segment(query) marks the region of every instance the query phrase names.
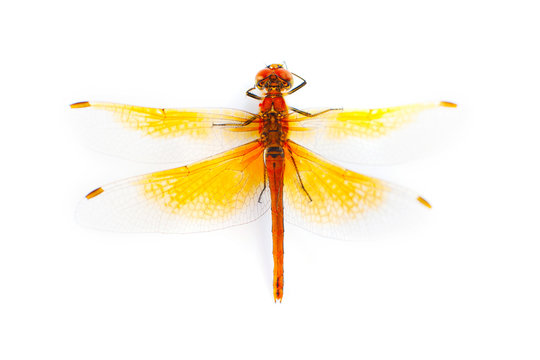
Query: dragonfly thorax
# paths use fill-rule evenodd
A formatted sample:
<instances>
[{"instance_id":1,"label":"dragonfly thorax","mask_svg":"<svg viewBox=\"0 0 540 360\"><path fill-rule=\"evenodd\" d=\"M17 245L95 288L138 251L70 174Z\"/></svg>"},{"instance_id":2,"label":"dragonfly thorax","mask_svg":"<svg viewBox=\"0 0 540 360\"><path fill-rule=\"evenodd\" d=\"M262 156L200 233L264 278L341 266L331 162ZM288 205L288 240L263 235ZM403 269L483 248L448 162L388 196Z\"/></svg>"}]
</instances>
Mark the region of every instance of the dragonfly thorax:
<instances>
[{"instance_id":1,"label":"dragonfly thorax","mask_svg":"<svg viewBox=\"0 0 540 360\"><path fill-rule=\"evenodd\" d=\"M282 113L274 111L269 112L260 114L263 124L260 131L260 137L262 142L265 147L273 146L277 146L282 147L287 137L287 126L285 126L283 119L285 115Z\"/></svg>"}]
</instances>

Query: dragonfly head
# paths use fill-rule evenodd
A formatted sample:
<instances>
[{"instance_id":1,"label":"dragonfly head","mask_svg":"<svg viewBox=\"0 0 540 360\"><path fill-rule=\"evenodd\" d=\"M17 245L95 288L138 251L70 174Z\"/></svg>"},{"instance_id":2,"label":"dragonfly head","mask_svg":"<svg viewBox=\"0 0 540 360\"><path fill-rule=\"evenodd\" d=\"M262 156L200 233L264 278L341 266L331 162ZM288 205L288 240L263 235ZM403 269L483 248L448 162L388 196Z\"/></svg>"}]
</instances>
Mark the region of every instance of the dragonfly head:
<instances>
[{"instance_id":1,"label":"dragonfly head","mask_svg":"<svg viewBox=\"0 0 540 360\"><path fill-rule=\"evenodd\" d=\"M292 87L293 81L293 77L291 73L280 64L271 64L257 73L256 78L256 87L260 90L266 89L267 90L276 90L281 91L288 90Z\"/></svg>"}]
</instances>

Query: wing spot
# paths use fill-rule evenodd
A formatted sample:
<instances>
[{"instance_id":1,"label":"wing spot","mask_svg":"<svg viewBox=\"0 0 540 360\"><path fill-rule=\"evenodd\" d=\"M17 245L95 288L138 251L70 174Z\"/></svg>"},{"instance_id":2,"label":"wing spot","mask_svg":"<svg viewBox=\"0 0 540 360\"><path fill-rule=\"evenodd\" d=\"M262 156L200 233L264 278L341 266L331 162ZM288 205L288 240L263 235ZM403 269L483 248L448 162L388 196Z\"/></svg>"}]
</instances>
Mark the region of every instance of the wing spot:
<instances>
[{"instance_id":1,"label":"wing spot","mask_svg":"<svg viewBox=\"0 0 540 360\"><path fill-rule=\"evenodd\" d=\"M105 191L100 187L92 191L85 196L87 197L85 198L90 199L99 195Z\"/></svg>"},{"instance_id":2,"label":"wing spot","mask_svg":"<svg viewBox=\"0 0 540 360\"><path fill-rule=\"evenodd\" d=\"M440 104L441 106L446 107L456 108L457 106L457 104L450 102L445 101L441 101Z\"/></svg>"},{"instance_id":3,"label":"wing spot","mask_svg":"<svg viewBox=\"0 0 540 360\"><path fill-rule=\"evenodd\" d=\"M425 199L419 196L418 195L417 199L420 203L428 208L432 208L431 204L425 200Z\"/></svg>"},{"instance_id":4,"label":"wing spot","mask_svg":"<svg viewBox=\"0 0 540 360\"><path fill-rule=\"evenodd\" d=\"M74 103L69 106L72 108L82 108L89 107L91 106L89 102L87 101L83 101L85 102L80 102Z\"/></svg>"}]
</instances>

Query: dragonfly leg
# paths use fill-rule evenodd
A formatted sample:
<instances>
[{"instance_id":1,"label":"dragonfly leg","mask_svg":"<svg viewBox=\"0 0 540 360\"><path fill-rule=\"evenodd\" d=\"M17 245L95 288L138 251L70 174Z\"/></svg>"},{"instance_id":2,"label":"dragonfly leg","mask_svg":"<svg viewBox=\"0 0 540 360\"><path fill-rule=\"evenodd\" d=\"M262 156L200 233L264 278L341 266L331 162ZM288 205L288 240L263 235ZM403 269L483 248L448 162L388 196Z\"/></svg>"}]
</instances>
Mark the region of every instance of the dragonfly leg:
<instances>
[{"instance_id":1,"label":"dragonfly leg","mask_svg":"<svg viewBox=\"0 0 540 360\"><path fill-rule=\"evenodd\" d=\"M343 110L341 109L335 109L333 108L324 110L314 114L289 106L289 110L290 109L294 112L298 113L307 117L312 117L317 116L330 111L337 110Z\"/></svg>"},{"instance_id":2,"label":"dragonfly leg","mask_svg":"<svg viewBox=\"0 0 540 360\"><path fill-rule=\"evenodd\" d=\"M288 147L288 150L290 154L292 162L295 168L296 174L297 172L298 177L301 187L311 202L313 200L304 186L302 179L298 170L298 168L295 160L291 150Z\"/></svg>"},{"instance_id":3,"label":"dragonfly leg","mask_svg":"<svg viewBox=\"0 0 540 360\"><path fill-rule=\"evenodd\" d=\"M250 124L255 120L259 118L259 115L255 114L252 114L252 117L240 124L232 123L226 123L222 124L218 123L213 123L212 126L231 127L235 127L235 128L249 125Z\"/></svg>"},{"instance_id":4,"label":"dragonfly leg","mask_svg":"<svg viewBox=\"0 0 540 360\"><path fill-rule=\"evenodd\" d=\"M260 96L252 93L250 92L256 88L254 87L253 87L251 88L246 91L246 95L250 97L258 100L262 100L264 98Z\"/></svg>"},{"instance_id":5,"label":"dragonfly leg","mask_svg":"<svg viewBox=\"0 0 540 360\"><path fill-rule=\"evenodd\" d=\"M255 119L259 118L259 115L255 115L255 113L251 118L242 123L241 126L246 126L252 123Z\"/></svg>"},{"instance_id":6,"label":"dragonfly leg","mask_svg":"<svg viewBox=\"0 0 540 360\"><path fill-rule=\"evenodd\" d=\"M303 87L307 84L306 80L301 77L298 75L294 73L290 73L293 75L297 77L302 80L302 83L297 86L285 94L289 95L297 91Z\"/></svg>"},{"instance_id":7,"label":"dragonfly leg","mask_svg":"<svg viewBox=\"0 0 540 360\"><path fill-rule=\"evenodd\" d=\"M267 178L267 171L265 166L264 169L264 182L263 189L262 189L258 199L258 202L261 203L261 199L264 192L266 188Z\"/></svg>"}]
</instances>

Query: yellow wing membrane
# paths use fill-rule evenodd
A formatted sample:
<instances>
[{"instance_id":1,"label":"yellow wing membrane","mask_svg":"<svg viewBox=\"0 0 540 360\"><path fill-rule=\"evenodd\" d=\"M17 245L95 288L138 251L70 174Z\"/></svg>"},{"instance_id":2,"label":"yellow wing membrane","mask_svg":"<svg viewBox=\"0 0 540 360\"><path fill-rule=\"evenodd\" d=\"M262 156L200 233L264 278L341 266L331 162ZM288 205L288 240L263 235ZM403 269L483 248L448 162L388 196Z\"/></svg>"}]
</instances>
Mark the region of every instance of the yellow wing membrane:
<instances>
[{"instance_id":1,"label":"yellow wing membrane","mask_svg":"<svg viewBox=\"0 0 540 360\"><path fill-rule=\"evenodd\" d=\"M431 146L438 144L448 131L453 128L450 115L448 109L457 105L445 101L437 103L427 103L368 110L333 110L311 117L295 113L289 116L289 137L294 141L332 159L369 164L392 163L400 162L417 156ZM307 109L309 113L316 114L322 109Z\"/></svg>"},{"instance_id":2,"label":"yellow wing membrane","mask_svg":"<svg viewBox=\"0 0 540 360\"><path fill-rule=\"evenodd\" d=\"M198 160L227 150L256 139L258 135L258 121L250 121L255 115L244 111L229 109L172 109L154 108L99 102L82 102L70 105L85 115L78 118L79 127L89 146L99 151L143 162L179 162Z\"/></svg>"},{"instance_id":3,"label":"yellow wing membrane","mask_svg":"<svg viewBox=\"0 0 540 360\"><path fill-rule=\"evenodd\" d=\"M90 192L79 206L77 216L80 222L91 227L107 230L126 232L160 232L185 233L214 230L249 222L258 218L268 210L270 203L268 190L263 192L264 178L263 148L257 140L203 161L190 165L140 176L113 183Z\"/></svg>"},{"instance_id":4,"label":"yellow wing membrane","mask_svg":"<svg viewBox=\"0 0 540 360\"><path fill-rule=\"evenodd\" d=\"M406 218L414 217L413 213L423 211L431 206L427 201L412 191L396 186L387 182L353 172L330 163L317 156L305 148L289 140L287 147L284 186L284 217L286 221L318 234L335 238L348 239L360 239L368 233L388 224L392 224Z\"/></svg>"}]
</instances>

